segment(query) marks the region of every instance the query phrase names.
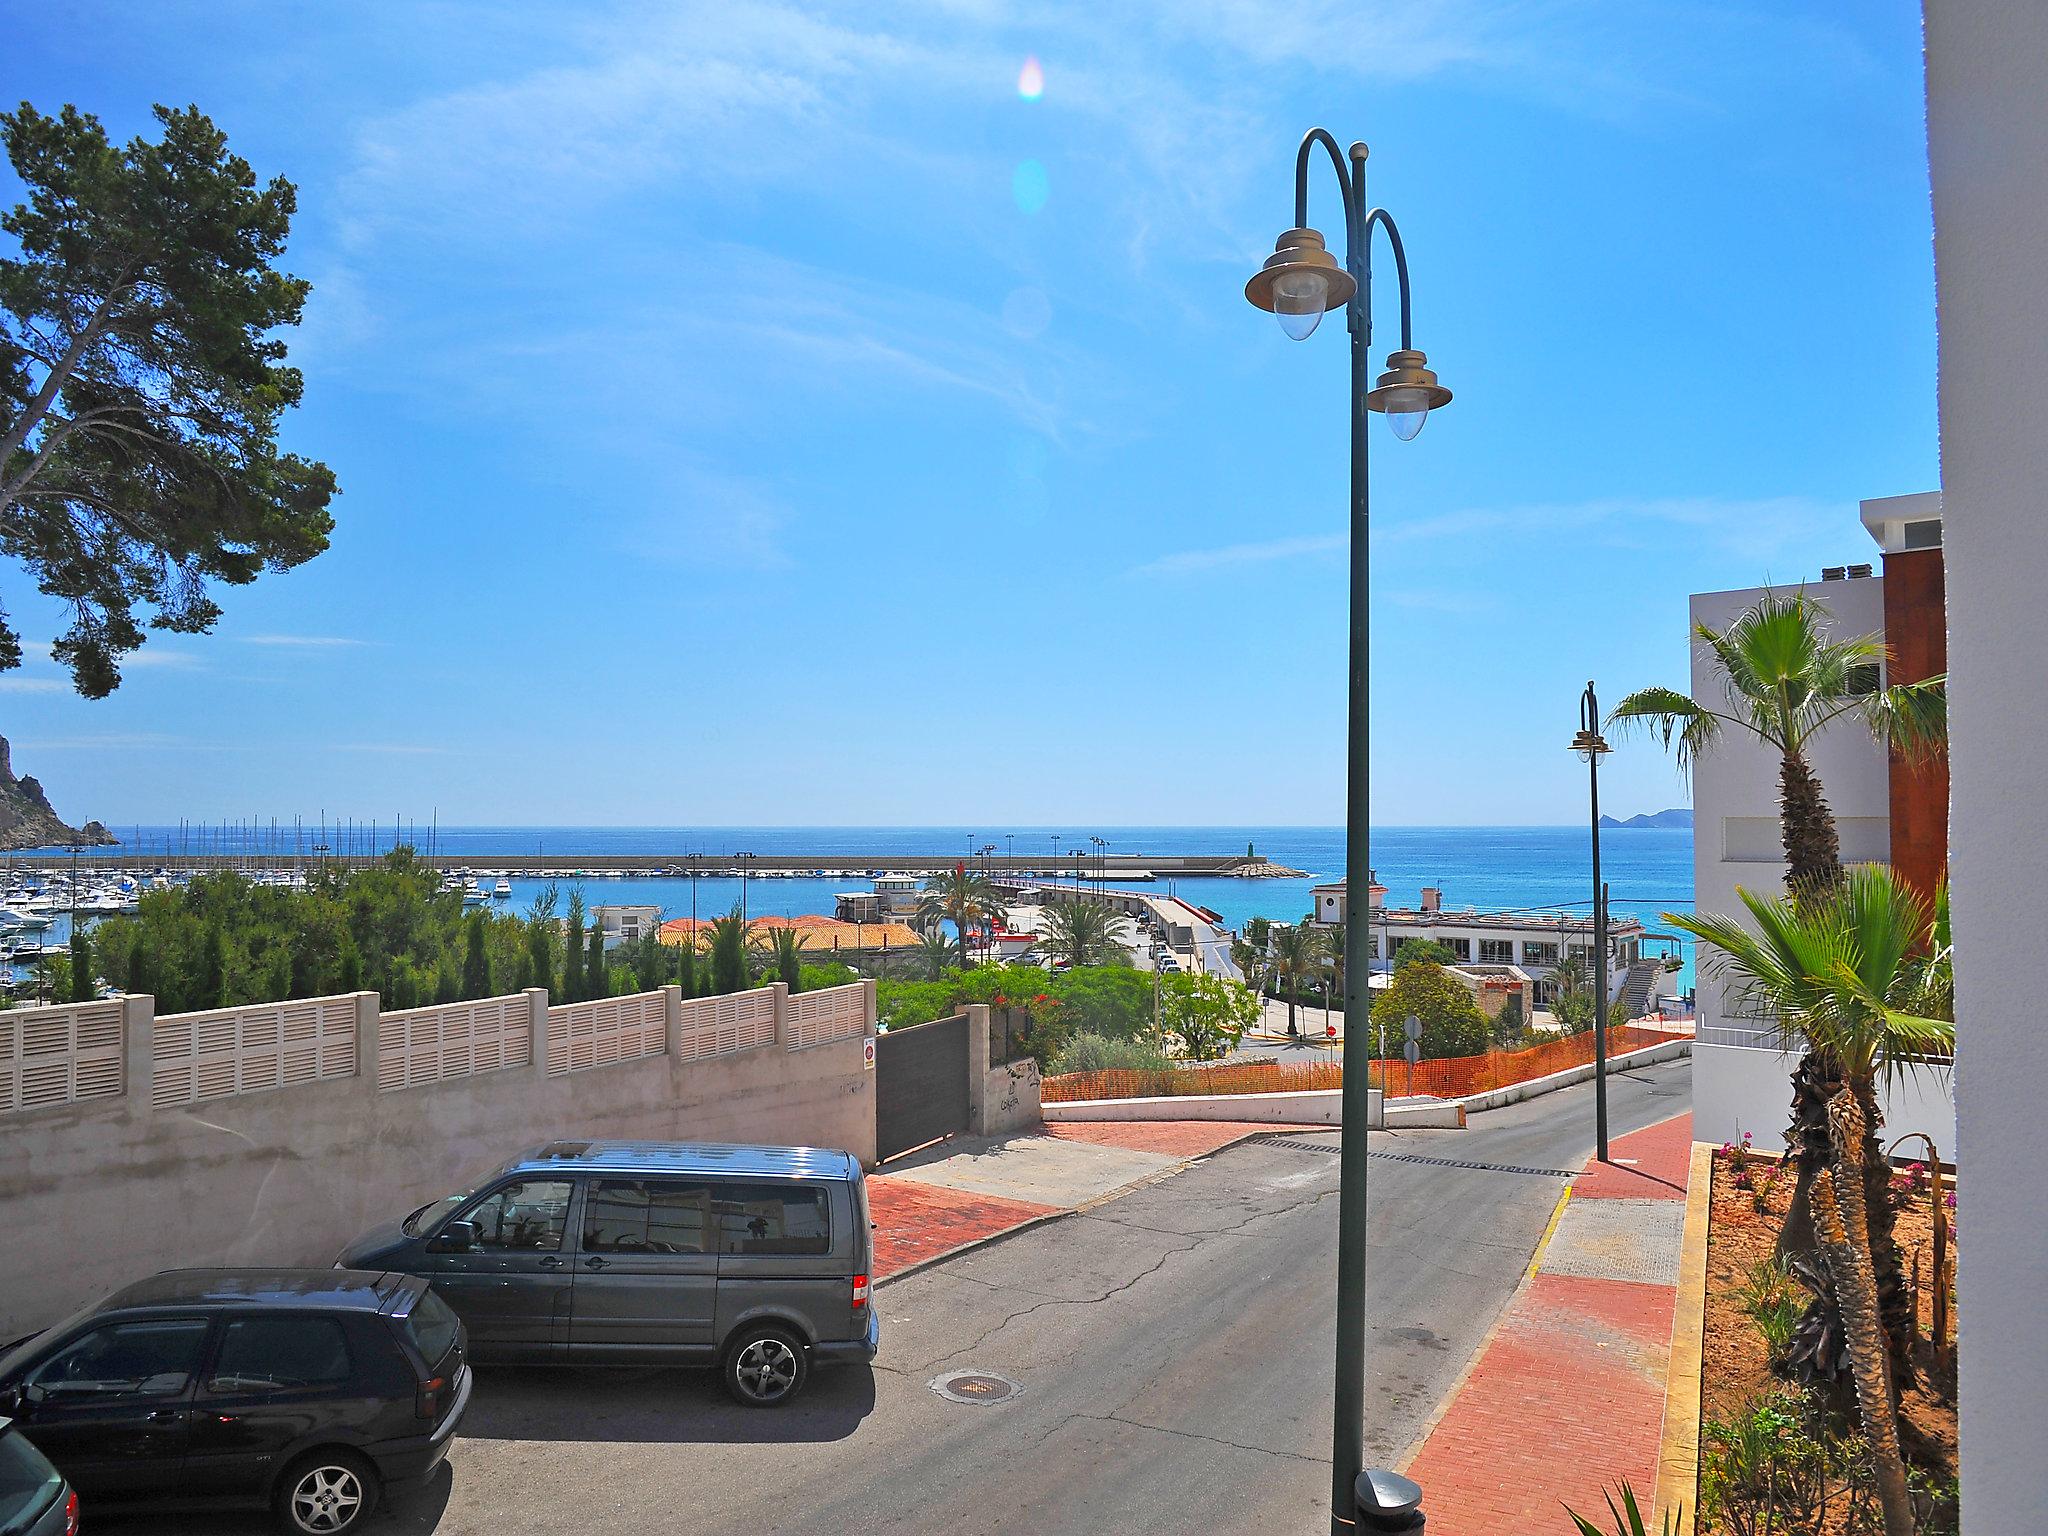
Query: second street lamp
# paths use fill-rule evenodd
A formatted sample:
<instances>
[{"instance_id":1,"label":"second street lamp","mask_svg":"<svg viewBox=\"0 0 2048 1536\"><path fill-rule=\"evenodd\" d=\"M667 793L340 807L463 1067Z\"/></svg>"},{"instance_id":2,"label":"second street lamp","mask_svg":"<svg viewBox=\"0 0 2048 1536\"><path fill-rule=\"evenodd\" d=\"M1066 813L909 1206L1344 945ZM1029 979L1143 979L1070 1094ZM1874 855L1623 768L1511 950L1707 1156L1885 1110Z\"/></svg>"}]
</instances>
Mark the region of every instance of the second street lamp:
<instances>
[{"instance_id":1,"label":"second street lamp","mask_svg":"<svg viewBox=\"0 0 2048 1536\"><path fill-rule=\"evenodd\" d=\"M1280 234L1273 254L1246 284L1247 300L1274 315L1289 338L1306 340L1325 313L1343 307L1350 336L1350 462L1348 708L1346 763L1346 896L1343 1065L1331 1519L1331 1532L1415 1530L1422 1526L1419 1487L1391 1472L1363 1468L1363 1431L1369 1091L1370 927L1368 654L1369 650L1368 432L1371 413L1385 414L1398 439L1412 440L1431 411L1452 399L1412 342L1409 280L1402 241L1390 215L1365 203L1366 144L1354 142L1346 155L1327 131L1317 127L1304 136L1296 155L1294 226ZM1370 384L1372 235L1382 229L1393 254L1399 296L1400 349L1390 353L1378 382ZM1308 227L1308 171L1315 147L1326 150L1339 184L1344 211L1345 259L1340 267L1319 232Z\"/></svg>"},{"instance_id":2,"label":"second street lamp","mask_svg":"<svg viewBox=\"0 0 2048 1536\"><path fill-rule=\"evenodd\" d=\"M1607 899L1601 871L1600 818L1598 795L1598 771L1600 758L1612 750L1599 731L1600 719L1594 683L1589 680L1581 699L1581 726L1570 747L1588 763L1590 810L1593 913L1594 1025L1597 1160L1609 1162L1609 1145L1606 1082L1606 1055L1608 1015Z\"/></svg>"}]
</instances>

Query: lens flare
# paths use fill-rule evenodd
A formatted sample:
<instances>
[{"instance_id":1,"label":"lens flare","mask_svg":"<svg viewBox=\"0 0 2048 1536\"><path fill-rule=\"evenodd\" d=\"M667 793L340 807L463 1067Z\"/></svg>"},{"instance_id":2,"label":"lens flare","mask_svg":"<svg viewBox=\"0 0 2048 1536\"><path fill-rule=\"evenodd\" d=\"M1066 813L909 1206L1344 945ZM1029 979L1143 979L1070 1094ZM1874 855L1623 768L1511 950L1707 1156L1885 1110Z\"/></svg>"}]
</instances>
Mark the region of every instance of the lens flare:
<instances>
[{"instance_id":1,"label":"lens flare","mask_svg":"<svg viewBox=\"0 0 2048 1536\"><path fill-rule=\"evenodd\" d=\"M1049 182L1046 170L1039 161L1027 159L1019 164L1013 173L1013 198L1018 208L1025 214L1036 214L1045 206L1049 195Z\"/></svg>"},{"instance_id":2,"label":"lens flare","mask_svg":"<svg viewBox=\"0 0 2048 1536\"><path fill-rule=\"evenodd\" d=\"M1037 101L1042 97L1044 86L1044 71L1035 56L1029 56L1023 63L1018 79L1017 88L1019 97L1027 101Z\"/></svg>"}]
</instances>

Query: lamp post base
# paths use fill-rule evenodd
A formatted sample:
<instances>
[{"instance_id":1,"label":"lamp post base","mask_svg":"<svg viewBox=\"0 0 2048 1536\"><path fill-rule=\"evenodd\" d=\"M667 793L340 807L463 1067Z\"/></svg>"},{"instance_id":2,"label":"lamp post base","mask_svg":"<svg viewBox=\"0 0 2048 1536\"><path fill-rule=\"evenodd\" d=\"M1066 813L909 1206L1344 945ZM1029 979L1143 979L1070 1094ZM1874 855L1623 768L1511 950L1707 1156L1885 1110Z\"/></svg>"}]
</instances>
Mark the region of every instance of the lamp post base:
<instances>
[{"instance_id":1,"label":"lamp post base","mask_svg":"<svg viewBox=\"0 0 2048 1536\"><path fill-rule=\"evenodd\" d=\"M1384 1469L1368 1468L1359 1474L1355 1486L1356 1522L1348 1526L1337 1520L1332 1521L1333 1536L1351 1536L1355 1533L1402 1533L1411 1536L1425 1531L1425 1516L1421 1509L1422 1489L1413 1480Z\"/></svg>"}]
</instances>

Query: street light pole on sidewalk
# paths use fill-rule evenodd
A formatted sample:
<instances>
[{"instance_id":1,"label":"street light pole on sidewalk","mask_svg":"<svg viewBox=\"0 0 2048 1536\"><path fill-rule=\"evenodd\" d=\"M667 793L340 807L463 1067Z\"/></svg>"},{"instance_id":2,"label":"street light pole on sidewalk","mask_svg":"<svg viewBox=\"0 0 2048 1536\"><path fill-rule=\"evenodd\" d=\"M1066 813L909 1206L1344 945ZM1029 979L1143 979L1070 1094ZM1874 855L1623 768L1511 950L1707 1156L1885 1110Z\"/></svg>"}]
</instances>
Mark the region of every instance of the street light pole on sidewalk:
<instances>
[{"instance_id":1,"label":"street light pole on sidewalk","mask_svg":"<svg viewBox=\"0 0 2048 1536\"><path fill-rule=\"evenodd\" d=\"M1608 972L1607 949L1606 887L1602 879L1598 771L1600 758L1612 749L1599 731L1600 719L1594 683L1589 680L1581 699L1581 726L1571 748L1587 762L1589 771L1593 921L1595 1094L1597 1157L1602 1164L1610 1161L1606 1074L1608 1006L1607 989Z\"/></svg>"},{"instance_id":2,"label":"street light pole on sidewalk","mask_svg":"<svg viewBox=\"0 0 2048 1536\"><path fill-rule=\"evenodd\" d=\"M1345 1015L1333 1429L1331 1531L1339 1536L1359 1530L1413 1530L1421 1526L1420 1489L1388 1472L1363 1469L1363 1433L1369 1083L1369 919L1370 913L1368 707L1369 601L1368 413L1384 413L1397 438L1410 441L1420 430L1429 412L1451 400L1411 341L1409 281L1401 238L1389 214L1365 203L1366 144L1353 143L1346 154L1327 131L1317 127L1304 136L1296 152L1294 224L1277 239L1275 252L1245 286L1250 303L1273 314L1290 339L1306 340L1326 312L1344 308L1350 339L1349 419L1350 435L1349 608L1347 697ZM1371 240L1376 227L1384 231L1392 252L1399 291L1400 349L1388 354L1386 370L1370 388ZM1340 267L1319 232L1307 226L1309 165L1318 144L1328 153L1342 195L1346 258Z\"/></svg>"}]
</instances>

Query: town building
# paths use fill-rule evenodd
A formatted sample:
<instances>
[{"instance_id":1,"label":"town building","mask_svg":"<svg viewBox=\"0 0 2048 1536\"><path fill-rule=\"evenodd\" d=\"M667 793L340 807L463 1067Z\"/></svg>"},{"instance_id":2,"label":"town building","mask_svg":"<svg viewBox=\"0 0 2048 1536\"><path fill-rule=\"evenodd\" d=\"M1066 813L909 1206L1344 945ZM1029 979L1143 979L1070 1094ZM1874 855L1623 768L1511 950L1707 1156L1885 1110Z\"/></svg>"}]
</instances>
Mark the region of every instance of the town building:
<instances>
[{"instance_id":1,"label":"town building","mask_svg":"<svg viewBox=\"0 0 2048 1536\"><path fill-rule=\"evenodd\" d=\"M624 943L636 942L645 935L654 931L661 919L661 907L654 905L622 904L593 905L589 910L589 917L600 925L603 936L603 944L608 949Z\"/></svg>"},{"instance_id":2,"label":"town building","mask_svg":"<svg viewBox=\"0 0 2048 1536\"><path fill-rule=\"evenodd\" d=\"M916 930L901 922L848 922L814 913L791 917L764 916L751 919L749 925L757 936L765 937L785 928L794 930L806 958L822 962L834 959L914 950L922 938ZM692 942L701 950L708 945L712 920L681 918L662 923L658 931L661 942L680 946Z\"/></svg>"},{"instance_id":3,"label":"town building","mask_svg":"<svg viewBox=\"0 0 2048 1536\"><path fill-rule=\"evenodd\" d=\"M871 891L835 893L835 915L840 921L870 923L910 919L915 917L923 890L924 878L914 874L882 874L873 878Z\"/></svg>"},{"instance_id":4,"label":"town building","mask_svg":"<svg viewBox=\"0 0 2048 1536\"><path fill-rule=\"evenodd\" d=\"M1368 951L1374 972L1391 972L1403 947L1428 940L1449 949L1455 965L1483 974L1493 967L1504 979L1510 970L1529 983L1531 994L1524 1004L1545 1008L1554 994L1553 976L1561 964L1574 961L1591 978L1593 933L1590 914L1551 912L1481 912L1474 908L1445 909L1441 888L1423 887L1418 908L1389 908L1385 903L1386 887L1372 879ZM1624 1000L1633 1018L1655 1011L1662 982L1677 968L1663 953L1670 936L1651 933L1637 918L1614 915L1608 923L1609 1001ZM1343 925L1347 909L1344 883L1332 882L1311 887L1311 925L1328 928Z\"/></svg>"},{"instance_id":5,"label":"town building","mask_svg":"<svg viewBox=\"0 0 2048 1536\"><path fill-rule=\"evenodd\" d=\"M1825 568L1817 583L1695 594L1690 601L1688 631L1724 628L1769 593L1801 592L1828 614L1833 639L1880 636L1889 656L1862 681L1868 689L1940 675L1947 669L1941 493L1931 492L1863 501L1860 518L1882 561ZM1888 750L1861 721L1846 717L1827 727L1810 743L1807 755L1835 820L1843 863L1887 862L1928 899L1947 871L1947 760L1918 764ZM1738 889L1778 894L1785 876L1779 803L1779 759L1773 751L1741 731L1728 730L1693 764L1695 910L1744 918ZM1711 963L1696 983L1695 1128L1700 1139L1722 1141L1748 1131L1767 1144L1784 1123L1788 1099L1787 1068L1770 1021L1760 1019L1714 975ZM1924 1130L1946 1151L1954 1140L1954 1114L1946 1077L1924 1072L1892 1085L1885 1110L1889 1135ZM1694 650L1690 696L1704 707L1727 709L1726 689L1711 655Z\"/></svg>"}]
</instances>

